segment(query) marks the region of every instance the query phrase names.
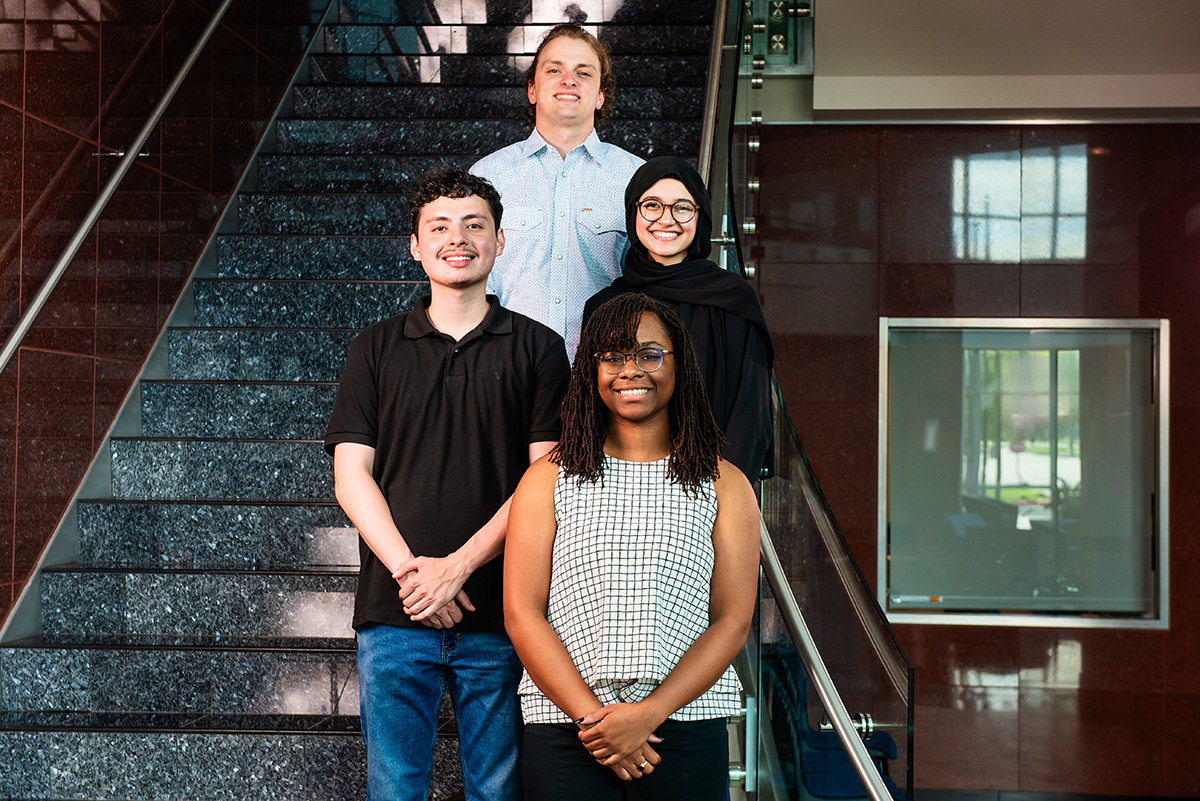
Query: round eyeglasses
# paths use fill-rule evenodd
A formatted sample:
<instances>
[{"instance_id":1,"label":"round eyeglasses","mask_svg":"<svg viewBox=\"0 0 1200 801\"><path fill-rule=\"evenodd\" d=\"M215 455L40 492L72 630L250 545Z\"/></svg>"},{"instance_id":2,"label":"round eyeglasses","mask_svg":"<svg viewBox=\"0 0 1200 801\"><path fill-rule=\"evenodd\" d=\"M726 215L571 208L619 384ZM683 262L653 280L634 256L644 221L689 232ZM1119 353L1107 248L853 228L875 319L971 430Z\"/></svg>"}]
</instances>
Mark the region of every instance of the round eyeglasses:
<instances>
[{"instance_id":1,"label":"round eyeglasses","mask_svg":"<svg viewBox=\"0 0 1200 801\"><path fill-rule=\"evenodd\" d=\"M667 204L655 199L647 199L638 203L639 215L648 222L654 222L660 219L666 209L670 209L671 215L675 222L682 224L689 222L696 216L697 206L689 201L678 201L672 204Z\"/></svg>"},{"instance_id":2,"label":"round eyeglasses","mask_svg":"<svg viewBox=\"0 0 1200 801\"><path fill-rule=\"evenodd\" d=\"M665 349L647 347L630 354L619 351L607 351L596 354L601 368L607 373L616 375L622 371L629 359L633 359L638 368L646 372L654 372L662 365L664 356L673 352Z\"/></svg>"}]
</instances>

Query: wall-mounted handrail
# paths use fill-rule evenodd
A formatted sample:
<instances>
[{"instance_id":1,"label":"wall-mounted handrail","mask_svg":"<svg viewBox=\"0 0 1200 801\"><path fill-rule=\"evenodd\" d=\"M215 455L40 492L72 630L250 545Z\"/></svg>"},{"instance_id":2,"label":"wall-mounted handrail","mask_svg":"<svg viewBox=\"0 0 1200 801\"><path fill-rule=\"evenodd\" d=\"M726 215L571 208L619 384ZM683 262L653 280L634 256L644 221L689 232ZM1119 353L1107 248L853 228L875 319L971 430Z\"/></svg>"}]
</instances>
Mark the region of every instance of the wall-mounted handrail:
<instances>
[{"instance_id":1,"label":"wall-mounted handrail","mask_svg":"<svg viewBox=\"0 0 1200 801\"><path fill-rule=\"evenodd\" d=\"M116 169L86 215L36 294L22 314L0 350L0 372L3 372L19 348L24 338L73 260L126 174L132 167L142 148L161 119L167 107L184 81L234 0L222 0L193 48L168 86L164 94L133 141L127 147Z\"/></svg>"},{"instance_id":2,"label":"wall-mounted handrail","mask_svg":"<svg viewBox=\"0 0 1200 801\"><path fill-rule=\"evenodd\" d=\"M836 733L855 770L872 801L892 801L891 796L864 745L826 667L788 582L765 522L760 515L760 528L761 564L764 574L778 604L783 621L805 665L810 672L812 682Z\"/></svg>"}]
</instances>

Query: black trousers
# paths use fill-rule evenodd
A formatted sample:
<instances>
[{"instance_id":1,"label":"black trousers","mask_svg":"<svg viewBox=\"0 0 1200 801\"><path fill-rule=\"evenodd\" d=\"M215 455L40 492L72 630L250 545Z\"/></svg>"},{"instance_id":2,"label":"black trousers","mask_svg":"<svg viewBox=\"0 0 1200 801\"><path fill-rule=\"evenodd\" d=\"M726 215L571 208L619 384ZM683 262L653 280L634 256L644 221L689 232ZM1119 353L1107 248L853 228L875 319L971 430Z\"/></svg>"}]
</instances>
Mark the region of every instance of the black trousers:
<instances>
[{"instance_id":1,"label":"black trousers","mask_svg":"<svg viewBox=\"0 0 1200 801\"><path fill-rule=\"evenodd\" d=\"M664 741L654 746L662 761L649 775L627 782L622 781L610 768L597 763L578 739L578 728L573 724L529 724L525 726L521 762L526 801L692 801L724 801L728 785L728 741L726 718L697 721L667 721L655 731Z\"/></svg>"}]
</instances>

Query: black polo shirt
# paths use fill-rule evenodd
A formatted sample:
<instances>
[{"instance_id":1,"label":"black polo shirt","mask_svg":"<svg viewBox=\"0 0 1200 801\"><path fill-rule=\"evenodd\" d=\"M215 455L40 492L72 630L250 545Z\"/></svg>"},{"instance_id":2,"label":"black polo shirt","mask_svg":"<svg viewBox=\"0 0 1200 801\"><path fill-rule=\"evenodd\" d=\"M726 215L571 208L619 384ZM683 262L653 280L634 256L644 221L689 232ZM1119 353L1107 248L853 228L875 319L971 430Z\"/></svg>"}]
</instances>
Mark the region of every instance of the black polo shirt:
<instances>
[{"instance_id":1,"label":"black polo shirt","mask_svg":"<svg viewBox=\"0 0 1200 801\"><path fill-rule=\"evenodd\" d=\"M528 464L528 447L532 442L557 440L561 433L560 408L570 370L562 338L544 325L502 307L495 296L488 295L490 308L482 324L457 342L433 328L427 315L430 297L421 299L414 310L370 326L351 344L325 438L325 448L331 455L337 443L348 442L375 447L374 477L409 548L417 555L443 557L460 547L487 522L514 491ZM356 628L368 622L421 627L404 614L391 573L360 538L361 567L353 623ZM478 611L465 613L457 631L504 631L501 598L502 556L479 568L463 586Z\"/></svg>"}]
</instances>

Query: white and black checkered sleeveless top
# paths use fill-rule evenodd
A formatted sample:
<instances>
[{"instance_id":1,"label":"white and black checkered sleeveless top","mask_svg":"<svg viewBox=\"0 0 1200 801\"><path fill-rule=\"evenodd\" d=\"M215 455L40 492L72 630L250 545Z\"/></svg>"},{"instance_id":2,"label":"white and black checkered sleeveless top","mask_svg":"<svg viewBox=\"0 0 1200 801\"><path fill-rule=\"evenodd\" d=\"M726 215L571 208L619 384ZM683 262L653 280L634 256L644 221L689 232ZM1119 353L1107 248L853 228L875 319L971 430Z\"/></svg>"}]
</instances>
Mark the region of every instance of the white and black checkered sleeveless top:
<instances>
[{"instance_id":1,"label":"white and black checkered sleeveless top","mask_svg":"<svg viewBox=\"0 0 1200 801\"><path fill-rule=\"evenodd\" d=\"M557 529L553 546L547 617L582 676L602 704L640 702L662 681L708 625L711 576L714 564L712 533L718 507L712 482L704 482L697 498L667 478L667 459L642 464L606 457L603 481L592 483L558 473L554 499ZM710 690L669 717L675 720L700 720L730 716L740 710L740 684L731 666ZM526 671L519 688L525 723L568 723L572 720L539 691Z\"/></svg>"}]
</instances>

